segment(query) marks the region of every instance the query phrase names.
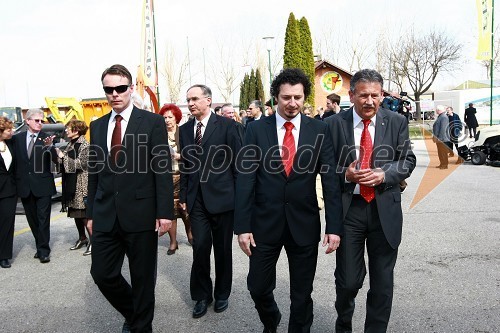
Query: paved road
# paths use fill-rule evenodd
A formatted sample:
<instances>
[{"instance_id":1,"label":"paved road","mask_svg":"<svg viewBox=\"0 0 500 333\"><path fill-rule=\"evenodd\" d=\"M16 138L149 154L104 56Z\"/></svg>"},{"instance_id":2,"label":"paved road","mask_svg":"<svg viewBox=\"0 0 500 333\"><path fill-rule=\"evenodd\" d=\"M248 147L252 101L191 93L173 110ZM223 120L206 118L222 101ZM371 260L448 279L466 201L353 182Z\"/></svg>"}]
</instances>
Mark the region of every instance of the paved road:
<instances>
[{"instance_id":1,"label":"paved road","mask_svg":"<svg viewBox=\"0 0 500 333\"><path fill-rule=\"evenodd\" d=\"M404 233L396 269L394 305L389 328L389 332L500 332L500 249L499 245L500 225L500 209L498 203L500 183L500 169L486 166L474 166L468 163L462 165L410 211L409 205L423 176L429 160L423 141L414 141L418 165L403 196L405 216ZM90 258L82 256L83 251L68 251L78 235L72 221L59 212L60 205L55 203L52 212L52 261L48 264L41 264L33 258L34 242L23 215L17 216L12 269L0 269L0 332L120 332L123 319L103 298L89 275ZM234 281L229 310L218 315L211 310L201 319L191 319L192 302L189 295L189 279L191 252L182 226L179 225L180 248L174 256L167 256L168 237L160 240L156 308L154 326L155 332L261 332L262 328L246 287L247 259L234 241ZM336 257L320 253L314 291L315 317L312 332L332 332L335 318L333 273ZM287 257L283 253L279 263L276 299L284 315L278 332L286 332L289 310ZM354 320L354 332L362 332L367 286L367 280L358 297Z\"/></svg>"}]
</instances>

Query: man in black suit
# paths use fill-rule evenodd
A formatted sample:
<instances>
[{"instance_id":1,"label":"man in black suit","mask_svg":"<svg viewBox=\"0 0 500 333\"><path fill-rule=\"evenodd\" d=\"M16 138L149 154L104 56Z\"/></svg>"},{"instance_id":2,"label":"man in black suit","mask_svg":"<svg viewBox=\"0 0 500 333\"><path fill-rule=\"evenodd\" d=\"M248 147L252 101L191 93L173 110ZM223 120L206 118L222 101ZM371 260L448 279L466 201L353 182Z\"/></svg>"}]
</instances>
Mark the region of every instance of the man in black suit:
<instances>
[{"instance_id":1,"label":"man in black suit","mask_svg":"<svg viewBox=\"0 0 500 333\"><path fill-rule=\"evenodd\" d=\"M235 229L240 247L250 257L250 264L247 285L264 328L264 332L275 332L282 316L272 294L276 284L276 264L283 246L287 252L290 275L291 309L288 332L309 332L313 321L313 302L311 295L316 268L321 229L316 190L316 175L321 173L325 203L326 223L323 246L329 245L325 253L331 253L338 247L342 230L342 212L339 179L335 172L336 165L330 136L326 124L301 114L304 102L311 90L311 82L300 69L290 68L284 70L276 77L271 86L271 93L277 100L277 113L247 126L243 148L238 159L237 195L235 209Z\"/></svg>"},{"instance_id":2,"label":"man in black suit","mask_svg":"<svg viewBox=\"0 0 500 333\"><path fill-rule=\"evenodd\" d=\"M23 204L27 220L35 239L36 249L35 258L39 259L41 263L46 263L50 262L50 225L51 199L52 195L56 193L54 178L51 170L52 150L47 148L52 142L53 137L49 136L41 130L43 124L44 112L40 109L29 109L26 114L25 121L28 127L27 131L14 135L14 149L16 152L16 177L17 193Z\"/></svg>"},{"instance_id":3,"label":"man in black suit","mask_svg":"<svg viewBox=\"0 0 500 333\"><path fill-rule=\"evenodd\" d=\"M351 322L354 310L354 300L363 283L366 272L364 257L364 250L366 245L369 263L370 289L367 296L365 332L386 332L392 306L393 290L393 272L401 239L403 216L402 218L400 182L409 177L415 166L416 159L411 149L407 122L404 116L381 108L383 77L374 70L365 69L358 72L351 78L349 96L354 106L348 110L325 120L329 127L339 168L342 172L342 200L344 220L344 233L337 251L335 277L337 298L335 304L338 315L336 322L336 332L352 332Z\"/></svg>"},{"instance_id":4,"label":"man in black suit","mask_svg":"<svg viewBox=\"0 0 500 333\"><path fill-rule=\"evenodd\" d=\"M232 238L236 172L234 161L241 147L241 139L233 120L210 113L211 95L210 87L201 84L190 87L187 92L187 104L193 118L180 127L179 137L182 159L180 166L181 175L179 200L183 209L187 210L191 219L193 240L193 259L190 283L191 298L196 302L193 311L193 318L203 317L215 297L214 312L222 312L227 309L232 283ZM215 288L210 276L210 258L212 246L214 250L215 264Z\"/></svg>"},{"instance_id":5,"label":"man in black suit","mask_svg":"<svg viewBox=\"0 0 500 333\"><path fill-rule=\"evenodd\" d=\"M103 88L112 111L108 114L92 122L90 126L90 136L88 198L87 216L89 229L92 233L92 259L91 274L96 284L112 306L124 316L125 320L123 332L151 332L154 313L158 237L167 232L171 225L174 217L173 202L173 188L166 128L162 116L137 108L132 104L131 97L133 90L132 77L129 71L122 65L114 65L104 71L101 78ZM122 276L121 272L125 253L128 258L130 271L131 285Z\"/></svg>"}]
</instances>

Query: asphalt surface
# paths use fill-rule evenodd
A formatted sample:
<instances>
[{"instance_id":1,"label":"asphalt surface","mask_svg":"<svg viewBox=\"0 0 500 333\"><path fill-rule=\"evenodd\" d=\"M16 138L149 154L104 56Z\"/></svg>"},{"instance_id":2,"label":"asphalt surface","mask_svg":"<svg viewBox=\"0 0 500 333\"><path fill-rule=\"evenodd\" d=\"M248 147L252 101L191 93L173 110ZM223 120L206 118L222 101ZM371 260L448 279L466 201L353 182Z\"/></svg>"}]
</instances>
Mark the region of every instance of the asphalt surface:
<instances>
[{"instance_id":1,"label":"asphalt surface","mask_svg":"<svg viewBox=\"0 0 500 333\"><path fill-rule=\"evenodd\" d=\"M500 169L488 166L475 166L467 162L461 165L414 207L409 207L430 161L423 141L414 141L418 164L403 195L404 223L403 238L396 267L393 309L388 332L500 332L500 209L498 203L500 183ZM33 238L23 214L17 216L12 269L0 269L0 332L121 332L123 318L107 302L99 292L89 273L91 258L82 256L84 250L68 251L78 236L72 219L59 212L60 204L55 202L52 211L51 238L52 254L50 263L44 264L33 258L35 251ZM192 255L180 220L178 227L180 245L176 255L167 256L168 236L160 239L154 327L155 332L262 332L262 327L246 287L248 260L234 240L234 274L233 289L228 310L217 315L211 307L204 317L197 319L190 317L193 305L189 293L189 275ZM335 266L335 255L325 255L321 248L313 294L315 319L311 332L333 332L336 315L334 307L335 293L333 274ZM286 255L284 250L278 264L276 300L284 316L277 332L286 332L289 313L289 288ZM357 305L353 320L354 332L362 332L368 281L368 276L357 298ZM128 266L124 264L124 275L128 277Z\"/></svg>"}]
</instances>

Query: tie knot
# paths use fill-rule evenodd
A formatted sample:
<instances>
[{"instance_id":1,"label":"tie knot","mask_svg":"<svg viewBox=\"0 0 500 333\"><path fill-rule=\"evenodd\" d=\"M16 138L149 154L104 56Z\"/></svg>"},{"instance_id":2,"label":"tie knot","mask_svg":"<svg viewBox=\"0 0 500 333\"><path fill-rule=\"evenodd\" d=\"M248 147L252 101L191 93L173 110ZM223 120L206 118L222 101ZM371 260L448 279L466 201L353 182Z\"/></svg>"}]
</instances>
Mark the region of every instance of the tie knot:
<instances>
[{"instance_id":1,"label":"tie knot","mask_svg":"<svg viewBox=\"0 0 500 333\"><path fill-rule=\"evenodd\" d=\"M365 128L367 128L371 122L371 119L363 119L362 121L363 123Z\"/></svg>"},{"instance_id":2,"label":"tie knot","mask_svg":"<svg viewBox=\"0 0 500 333\"><path fill-rule=\"evenodd\" d=\"M202 129L200 128L204 125L200 122L197 123L197 128L198 128Z\"/></svg>"},{"instance_id":3,"label":"tie knot","mask_svg":"<svg viewBox=\"0 0 500 333\"><path fill-rule=\"evenodd\" d=\"M33 139L35 136L35 134L31 134L30 137Z\"/></svg>"},{"instance_id":4,"label":"tie knot","mask_svg":"<svg viewBox=\"0 0 500 333\"><path fill-rule=\"evenodd\" d=\"M120 115L118 113L115 117L115 122L119 122L117 123L122 122L120 121L124 118Z\"/></svg>"},{"instance_id":5,"label":"tie knot","mask_svg":"<svg viewBox=\"0 0 500 333\"><path fill-rule=\"evenodd\" d=\"M292 123L288 121L286 122L285 122L284 126L286 130L287 131L291 131L294 127L293 123Z\"/></svg>"}]
</instances>

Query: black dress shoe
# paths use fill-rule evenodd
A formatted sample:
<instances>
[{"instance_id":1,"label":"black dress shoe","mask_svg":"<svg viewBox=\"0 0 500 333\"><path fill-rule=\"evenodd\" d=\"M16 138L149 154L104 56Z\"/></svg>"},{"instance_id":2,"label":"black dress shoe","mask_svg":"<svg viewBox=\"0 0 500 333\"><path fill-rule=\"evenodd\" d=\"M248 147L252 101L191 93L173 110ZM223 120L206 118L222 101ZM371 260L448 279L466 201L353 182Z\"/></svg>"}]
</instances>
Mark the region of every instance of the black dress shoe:
<instances>
[{"instance_id":1,"label":"black dress shoe","mask_svg":"<svg viewBox=\"0 0 500 333\"><path fill-rule=\"evenodd\" d=\"M40 256L39 259L41 263L49 263L50 261L50 257L48 256Z\"/></svg>"},{"instance_id":2,"label":"black dress shoe","mask_svg":"<svg viewBox=\"0 0 500 333\"><path fill-rule=\"evenodd\" d=\"M197 301L193 310L193 318L199 318L205 315L207 311L208 306L212 303L212 299L208 299L210 300L203 300Z\"/></svg>"},{"instance_id":3,"label":"black dress shoe","mask_svg":"<svg viewBox=\"0 0 500 333\"><path fill-rule=\"evenodd\" d=\"M39 257L38 253L35 253L33 258L36 259L40 258Z\"/></svg>"},{"instance_id":4,"label":"black dress shoe","mask_svg":"<svg viewBox=\"0 0 500 333\"><path fill-rule=\"evenodd\" d=\"M0 260L0 266L3 268L10 268L11 266L11 265L8 259L4 259Z\"/></svg>"},{"instance_id":5,"label":"black dress shoe","mask_svg":"<svg viewBox=\"0 0 500 333\"><path fill-rule=\"evenodd\" d=\"M122 333L129 333L131 332L131 328L128 322L126 321L125 321L122 328Z\"/></svg>"},{"instance_id":6,"label":"black dress shoe","mask_svg":"<svg viewBox=\"0 0 500 333\"><path fill-rule=\"evenodd\" d=\"M86 237L85 239L81 239L77 240L77 241L74 246L71 247L70 250L76 250L82 248L84 246L88 245L89 241Z\"/></svg>"},{"instance_id":7,"label":"black dress shoe","mask_svg":"<svg viewBox=\"0 0 500 333\"><path fill-rule=\"evenodd\" d=\"M282 316L280 312L278 312L278 313L274 321L275 321L275 326L273 327L264 327L263 333L275 333L277 332L277 328L281 320Z\"/></svg>"},{"instance_id":8,"label":"black dress shoe","mask_svg":"<svg viewBox=\"0 0 500 333\"><path fill-rule=\"evenodd\" d=\"M175 254L176 250L178 250L178 243L174 249L168 249L167 254L167 255L171 255Z\"/></svg>"},{"instance_id":9,"label":"black dress shoe","mask_svg":"<svg viewBox=\"0 0 500 333\"><path fill-rule=\"evenodd\" d=\"M86 251L81 255L86 256L91 255L92 251L92 247L91 243L88 243L88 245Z\"/></svg>"},{"instance_id":10,"label":"black dress shoe","mask_svg":"<svg viewBox=\"0 0 500 333\"><path fill-rule=\"evenodd\" d=\"M216 300L214 306L214 310L217 314L218 313L225 311L228 307L229 304L228 299L224 299L226 300Z\"/></svg>"}]
</instances>

